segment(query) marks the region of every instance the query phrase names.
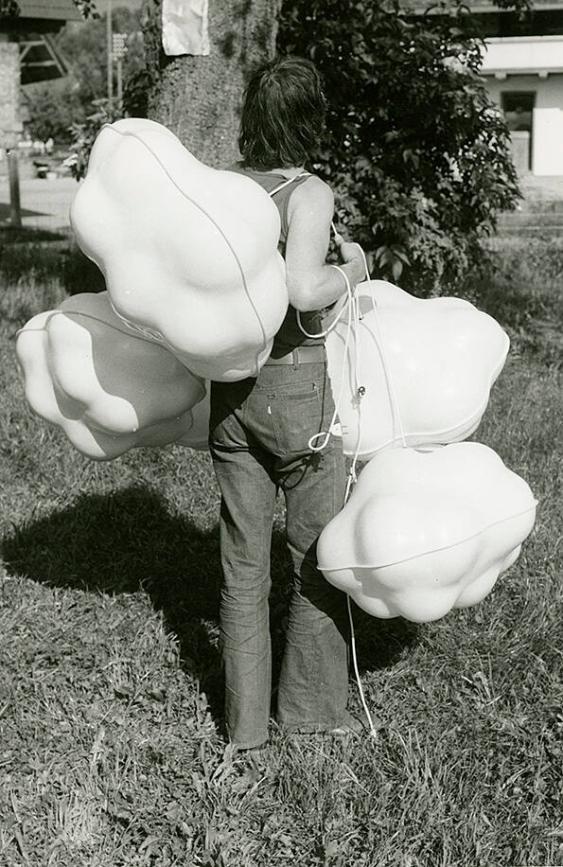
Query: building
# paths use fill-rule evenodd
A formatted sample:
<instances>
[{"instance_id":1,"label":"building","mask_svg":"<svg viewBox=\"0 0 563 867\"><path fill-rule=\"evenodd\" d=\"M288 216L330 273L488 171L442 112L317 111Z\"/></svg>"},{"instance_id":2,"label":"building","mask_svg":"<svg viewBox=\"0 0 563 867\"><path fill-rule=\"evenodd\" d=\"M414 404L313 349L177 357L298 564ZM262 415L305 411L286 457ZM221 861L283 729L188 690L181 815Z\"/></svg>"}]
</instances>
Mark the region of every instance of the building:
<instances>
[{"instance_id":1,"label":"building","mask_svg":"<svg viewBox=\"0 0 563 867\"><path fill-rule=\"evenodd\" d=\"M470 8L480 20L487 39L482 71L490 95L503 111L511 133L514 162L520 174L531 173L535 175L552 176L563 176L563 0L538 0L530 11L522 15L474 0Z\"/></svg>"},{"instance_id":2,"label":"building","mask_svg":"<svg viewBox=\"0 0 563 867\"><path fill-rule=\"evenodd\" d=\"M70 20L82 20L80 15L72 0L18 0L12 4L14 13L4 12L0 17L0 149L8 150L16 146L22 129L20 106L20 84L60 77L66 73L63 60L57 53L51 37Z\"/></svg>"}]
</instances>

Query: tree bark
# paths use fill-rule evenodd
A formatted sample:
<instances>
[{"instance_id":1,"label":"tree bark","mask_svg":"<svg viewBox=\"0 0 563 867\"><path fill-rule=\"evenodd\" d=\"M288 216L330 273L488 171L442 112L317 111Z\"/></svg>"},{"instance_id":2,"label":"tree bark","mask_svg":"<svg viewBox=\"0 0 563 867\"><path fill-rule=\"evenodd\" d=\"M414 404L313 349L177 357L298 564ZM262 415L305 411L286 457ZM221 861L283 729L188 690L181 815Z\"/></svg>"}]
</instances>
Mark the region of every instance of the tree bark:
<instances>
[{"instance_id":1,"label":"tree bark","mask_svg":"<svg viewBox=\"0 0 563 867\"><path fill-rule=\"evenodd\" d=\"M249 75L259 66L275 55L278 16L281 0L209 0L209 28L210 56L192 56L166 57L162 49L161 0L145 0L144 33L147 63L151 81L148 98L148 117L168 127L198 159L213 167L225 167L240 157L237 142L242 95Z\"/></svg>"}]
</instances>

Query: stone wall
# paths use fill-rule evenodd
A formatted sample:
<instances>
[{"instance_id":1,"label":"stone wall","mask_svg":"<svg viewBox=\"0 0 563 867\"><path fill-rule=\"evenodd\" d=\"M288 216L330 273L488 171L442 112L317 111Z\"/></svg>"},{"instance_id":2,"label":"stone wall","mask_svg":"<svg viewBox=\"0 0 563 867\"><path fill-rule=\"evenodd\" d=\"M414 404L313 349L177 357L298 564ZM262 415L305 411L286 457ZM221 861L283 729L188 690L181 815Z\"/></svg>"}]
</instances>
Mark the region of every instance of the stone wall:
<instances>
[{"instance_id":1,"label":"stone wall","mask_svg":"<svg viewBox=\"0 0 563 867\"><path fill-rule=\"evenodd\" d=\"M20 76L19 49L18 44L0 40L0 148L4 149L16 146L22 127L19 108L19 92Z\"/></svg>"}]
</instances>

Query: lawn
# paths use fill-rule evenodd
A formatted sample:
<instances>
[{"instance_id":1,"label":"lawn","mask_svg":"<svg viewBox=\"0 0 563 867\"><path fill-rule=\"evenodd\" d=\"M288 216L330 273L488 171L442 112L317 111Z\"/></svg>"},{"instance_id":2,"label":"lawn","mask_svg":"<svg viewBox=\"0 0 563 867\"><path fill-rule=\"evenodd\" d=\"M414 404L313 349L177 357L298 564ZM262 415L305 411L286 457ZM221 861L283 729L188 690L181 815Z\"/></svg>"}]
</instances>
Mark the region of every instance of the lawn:
<instances>
[{"instance_id":1,"label":"lawn","mask_svg":"<svg viewBox=\"0 0 563 867\"><path fill-rule=\"evenodd\" d=\"M563 865L563 779L562 402L561 356L563 248L556 240L496 244L494 276L469 280L463 294L493 314L510 333L513 346L476 439L495 448L508 465L527 480L539 502L537 524L520 557L482 604L421 627L399 619L382 622L355 610L359 662L368 704L381 725L377 740L290 739L274 727L268 752L254 761L231 755L220 730L222 693L217 624L219 572L217 525L218 496L208 455L177 447L135 451L109 464L95 464L74 451L59 432L33 416L25 404L14 354L15 331L32 315L57 304L67 292L90 288L91 271L59 239L15 237L6 242L0 254L1 500L0 657L0 866L75 867L232 867L288 865L335 867L502 867ZM272 614L275 656L279 659L287 594L287 568L280 503L274 537ZM353 705L361 713L357 690L352 683Z\"/></svg>"}]
</instances>

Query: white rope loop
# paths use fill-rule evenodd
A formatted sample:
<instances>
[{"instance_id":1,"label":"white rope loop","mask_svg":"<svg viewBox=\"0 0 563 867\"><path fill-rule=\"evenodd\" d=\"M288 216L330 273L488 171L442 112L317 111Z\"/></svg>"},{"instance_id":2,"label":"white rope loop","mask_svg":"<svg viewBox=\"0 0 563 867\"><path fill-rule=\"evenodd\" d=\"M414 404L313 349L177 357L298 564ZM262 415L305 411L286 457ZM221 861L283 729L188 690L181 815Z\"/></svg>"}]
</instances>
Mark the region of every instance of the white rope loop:
<instances>
[{"instance_id":1,"label":"white rope loop","mask_svg":"<svg viewBox=\"0 0 563 867\"><path fill-rule=\"evenodd\" d=\"M360 354L359 326L361 315L357 297L351 289L349 280L342 268L334 266L345 276L349 297L350 312L348 321L351 329L352 322L354 329L354 354L352 364L352 373L358 410L356 444L346 484L344 503L348 502L357 479L356 467L361 447L361 412L362 400L366 392L365 386L359 382ZM367 703L358 666L354 622L350 595L346 594L348 615L350 627L350 639L353 667L360 698L369 727L371 737L377 740L377 733L370 710ZM343 356L341 386L341 391L345 379L344 374L346 359L348 355L349 335L347 335ZM366 258L361 246L357 245L361 252L363 258L367 279L370 279ZM342 396L340 392L339 403Z\"/></svg>"},{"instance_id":2,"label":"white rope loop","mask_svg":"<svg viewBox=\"0 0 563 867\"><path fill-rule=\"evenodd\" d=\"M314 335L305 333L297 310L297 320L300 328L306 336L318 338L323 338L333 330L341 319L345 311L348 310L348 316L344 355L343 368L342 372L344 373L344 365L348 350L349 343L352 331L352 326L354 311L354 300L353 291L349 280L343 269L336 265L330 265L343 275L346 284L347 300L345 304L335 317L327 329L321 333ZM343 394L345 378L343 374L338 396L335 402L335 408L327 431L322 431L312 436L308 442L308 447L314 452L321 452L328 444L332 435L332 431L338 417L338 409L341 404ZM322 438L320 444L316 444L319 438Z\"/></svg>"},{"instance_id":3,"label":"white rope loop","mask_svg":"<svg viewBox=\"0 0 563 867\"><path fill-rule=\"evenodd\" d=\"M324 338L335 328L342 318L346 310L348 311L346 335L342 360L340 388L339 393L335 400L335 407L328 431L316 434L309 439L308 446L314 452L320 452L328 445L343 397L346 367L352 330L354 330L354 352L351 371L358 403L358 434L354 453L346 484L344 504L348 501L357 478L356 469L360 449L361 429L361 403L366 388L360 384L358 379L359 365L359 324L361 317L358 301L347 274L340 265L330 265L341 273L345 281L347 296L346 302L330 324L322 333L310 334L304 329L297 310L297 320L300 330L309 338ZM362 705L369 727L371 737L377 739L377 732L366 699L358 667L354 624L350 595L346 594L348 615L350 627L350 639L354 672ZM367 281L370 276L364 251L358 243L358 246L363 259ZM340 244L343 240L332 223L335 240Z\"/></svg>"}]
</instances>

